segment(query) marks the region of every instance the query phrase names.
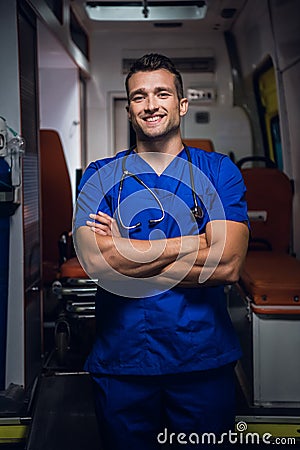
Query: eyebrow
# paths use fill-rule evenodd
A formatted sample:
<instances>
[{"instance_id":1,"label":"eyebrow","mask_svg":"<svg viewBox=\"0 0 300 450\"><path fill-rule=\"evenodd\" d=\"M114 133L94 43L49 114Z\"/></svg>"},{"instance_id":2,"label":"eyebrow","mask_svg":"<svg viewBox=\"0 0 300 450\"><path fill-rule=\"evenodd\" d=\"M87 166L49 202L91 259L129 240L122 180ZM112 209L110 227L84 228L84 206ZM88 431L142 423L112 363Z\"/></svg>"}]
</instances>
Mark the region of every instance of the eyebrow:
<instances>
[{"instance_id":1,"label":"eyebrow","mask_svg":"<svg viewBox=\"0 0 300 450\"><path fill-rule=\"evenodd\" d=\"M175 92L174 91L172 88L165 86L157 86L159 87L155 87L154 92L155 94L160 92L165 91L171 94ZM140 88L133 91L129 94L129 100L131 100L135 95L140 94L146 94L147 92L145 88Z\"/></svg>"}]
</instances>

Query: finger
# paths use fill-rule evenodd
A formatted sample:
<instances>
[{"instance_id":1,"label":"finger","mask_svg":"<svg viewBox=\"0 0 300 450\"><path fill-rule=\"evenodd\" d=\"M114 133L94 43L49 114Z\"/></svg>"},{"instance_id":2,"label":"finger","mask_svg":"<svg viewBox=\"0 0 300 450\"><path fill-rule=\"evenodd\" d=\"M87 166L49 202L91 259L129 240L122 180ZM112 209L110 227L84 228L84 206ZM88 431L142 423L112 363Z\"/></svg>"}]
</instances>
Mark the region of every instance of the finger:
<instances>
[{"instance_id":1,"label":"finger","mask_svg":"<svg viewBox=\"0 0 300 450\"><path fill-rule=\"evenodd\" d=\"M96 214L90 214L89 217L94 220L101 223L105 224L109 226L111 226L112 220L113 219L109 216L107 215L103 215L98 213Z\"/></svg>"},{"instance_id":2,"label":"finger","mask_svg":"<svg viewBox=\"0 0 300 450\"><path fill-rule=\"evenodd\" d=\"M112 217L105 213L101 211L98 211L97 213L98 215L110 220L113 220Z\"/></svg>"},{"instance_id":3,"label":"finger","mask_svg":"<svg viewBox=\"0 0 300 450\"><path fill-rule=\"evenodd\" d=\"M92 229L92 231L96 232L100 231L105 233L105 235L112 235L111 230L109 226L105 224L105 225L89 221L86 221L86 225Z\"/></svg>"},{"instance_id":4,"label":"finger","mask_svg":"<svg viewBox=\"0 0 300 450\"><path fill-rule=\"evenodd\" d=\"M100 229L94 227L90 227L90 230L95 233L99 235L107 236L109 234L104 231Z\"/></svg>"},{"instance_id":5,"label":"finger","mask_svg":"<svg viewBox=\"0 0 300 450\"><path fill-rule=\"evenodd\" d=\"M112 222L114 219L112 217L105 213L101 211L98 211L97 216L97 220L104 221L108 223L112 223Z\"/></svg>"},{"instance_id":6,"label":"finger","mask_svg":"<svg viewBox=\"0 0 300 450\"><path fill-rule=\"evenodd\" d=\"M94 226L96 228L100 230L105 231L109 233L111 233L111 228L107 225L99 224L95 223Z\"/></svg>"}]
</instances>

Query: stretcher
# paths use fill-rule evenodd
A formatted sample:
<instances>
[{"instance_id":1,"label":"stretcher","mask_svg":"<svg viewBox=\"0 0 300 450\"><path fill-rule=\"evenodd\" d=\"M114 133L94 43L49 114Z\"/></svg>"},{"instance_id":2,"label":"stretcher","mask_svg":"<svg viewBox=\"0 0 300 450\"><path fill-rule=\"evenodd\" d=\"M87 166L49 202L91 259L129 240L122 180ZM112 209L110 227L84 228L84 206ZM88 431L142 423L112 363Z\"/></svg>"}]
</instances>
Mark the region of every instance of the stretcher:
<instances>
[{"instance_id":1,"label":"stretcher","mask_svg":"<svg viewBox=\"0 0 300 450\"><path fill-rule=\"evenodd\" d=\"M267 167L241 168L247 190L247 198L251 233L249 248L239 282L233 291L238 298L232 308L233 321L237 329L245 353L238 366L239 374L247 390L250 401L256 406L280 407L300 407L300 385L299 381L300 367L299 349L300 343L300 261L291 254L292 209L293 193L292 185L288 177L269 162Z\"/></svg>"}]
</instances>

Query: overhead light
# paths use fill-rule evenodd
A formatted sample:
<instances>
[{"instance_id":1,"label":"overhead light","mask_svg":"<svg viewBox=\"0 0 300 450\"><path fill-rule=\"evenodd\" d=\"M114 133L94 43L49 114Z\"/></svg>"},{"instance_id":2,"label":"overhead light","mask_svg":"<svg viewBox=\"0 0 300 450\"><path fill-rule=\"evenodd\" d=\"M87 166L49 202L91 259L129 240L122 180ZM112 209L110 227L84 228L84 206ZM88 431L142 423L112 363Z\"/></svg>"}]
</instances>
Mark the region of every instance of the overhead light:
<instances>
[{"instance_id":1,"label":"overhead light","mask_svg":"<svg viewBox=\"0 0 300 450\"><path fill-rule=\"evenodd\" d=\"M162 21L183 20L196 20L203 19L205 16L207 8L205 1L181 1L177 0L163 1L150 1L145 0L141 1L90 1L85 4L86 11L90 19L100 21L139 21L143 20L150 21Z\"/></svg>"}]
</instances>

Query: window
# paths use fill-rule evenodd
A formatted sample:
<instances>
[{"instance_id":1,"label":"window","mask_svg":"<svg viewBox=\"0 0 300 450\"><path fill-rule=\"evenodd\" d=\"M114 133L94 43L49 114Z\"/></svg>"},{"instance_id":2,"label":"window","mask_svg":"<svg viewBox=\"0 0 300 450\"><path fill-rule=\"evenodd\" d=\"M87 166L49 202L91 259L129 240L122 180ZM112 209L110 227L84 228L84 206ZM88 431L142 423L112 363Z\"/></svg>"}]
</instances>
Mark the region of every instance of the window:
<instances>
[{"instance_id":1,"label":"window","mask_svg":"<svg viewBox=\"0 0 300 450\"><path fill-rule=\"evenodd\" d=\"M261 129L263 138L265 155L275 162L280 169L283 169L282 156L282 150L280 132L280 123L278 109L278 103L275 70L271 58L268 58L265 64L254 73L254 87L260 120Z\"/></svg>"}]
</instances>

